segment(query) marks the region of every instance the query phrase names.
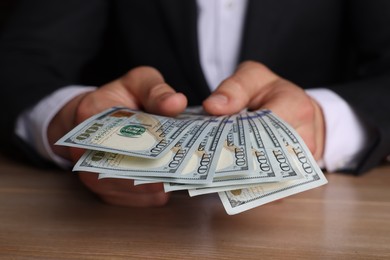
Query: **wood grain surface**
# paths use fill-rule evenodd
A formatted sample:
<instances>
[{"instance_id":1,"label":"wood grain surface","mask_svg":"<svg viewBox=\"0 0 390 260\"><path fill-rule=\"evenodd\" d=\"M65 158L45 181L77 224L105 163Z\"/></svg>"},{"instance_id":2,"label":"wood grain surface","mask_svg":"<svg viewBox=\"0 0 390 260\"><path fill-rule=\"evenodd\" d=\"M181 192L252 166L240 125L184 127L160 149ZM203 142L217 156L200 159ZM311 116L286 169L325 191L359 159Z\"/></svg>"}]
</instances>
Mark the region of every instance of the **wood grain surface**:
<instances>
[{"instance_id":1,"label":"wood grain surface","mask_svg":"<svg viewBox=\"0 0 390 260\"><path fill-rule=\"evenodd\" d=\"M326 174L329 184L319 188L301 193L233 216L227 215L217 195L213 194L190 198L186 192L174 192L167 206L156 208L128 208L111 206L103 203L81 185L74 173L64 171L39 169L0 157L0 259L390 259L390 165L384 165L360 177L337 174Z\"/></svg>"}]
</instances>

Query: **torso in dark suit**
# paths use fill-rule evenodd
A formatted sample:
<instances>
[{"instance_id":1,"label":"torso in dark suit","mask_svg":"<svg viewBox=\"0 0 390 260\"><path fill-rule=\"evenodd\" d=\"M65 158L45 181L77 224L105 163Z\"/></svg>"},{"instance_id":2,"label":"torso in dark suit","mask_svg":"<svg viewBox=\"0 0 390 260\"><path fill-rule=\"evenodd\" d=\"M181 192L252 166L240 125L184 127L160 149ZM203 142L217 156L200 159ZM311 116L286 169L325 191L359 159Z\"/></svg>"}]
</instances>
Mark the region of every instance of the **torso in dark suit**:
<instances>
[{"instance_id":1,"label":"torso in dark suit","mask_svg":"<svg viewBox=\"0 0 390 260\"><path fill-rule=\"evenodd\" d=\"M101 85L123 74L131 68L142 65L152 66L160 70L169 84L188 96L190 104L199 104L209 93L199 62L196 29L197 9L195 0L144 0L140 1L118 0L107 0L81 1L77 0L57 1L52 0L30 1L21 1L20 7L4 33L0 47L0 81L5 94L1 106L2 111L8 111L12 107L6 129L2 138L11 136L13 121L17 114L56 89L71 84ZM255 60L265 64L278 74L304 88L325 87L332 89L349 102L375 131L375 138L370 140L369 153L356 170L363 171L375 165L390 152L390 107L387 97L390 93L390 30L390 0L365 1L361 0L350 1L334 0L313 1L309 0L249 0L241 49L240 60Z\"/></svg>"}]
</instances>

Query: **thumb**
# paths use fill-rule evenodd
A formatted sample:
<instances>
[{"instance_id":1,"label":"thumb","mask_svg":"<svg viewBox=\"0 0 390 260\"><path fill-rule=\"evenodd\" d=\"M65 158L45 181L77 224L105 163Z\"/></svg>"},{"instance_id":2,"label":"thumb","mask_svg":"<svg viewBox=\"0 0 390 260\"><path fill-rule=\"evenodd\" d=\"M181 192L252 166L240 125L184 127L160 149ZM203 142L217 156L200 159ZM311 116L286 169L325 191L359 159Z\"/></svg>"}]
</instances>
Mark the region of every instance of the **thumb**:
<instances>
[{"instance_id":1,"label":"thumb","mask_svg":"<svg viewBox=\"0 0 390 260\"><path fill-rule=\"evenodd\" d=\"M169 116L174 116L182 112L187 105L187 98L181 93L176 92L173 88L166 83L159 71L151 67L139 67L130 71L119 80L124 87L135 99L140 106L147 112Z\"/></svg>"},{"instance_id":2,"label":"thumb","mask_svg":"<svg viewBox=\"0 0 390 260\"><path fill-rule=\"evenodd\" d=\"M203 103L204 109L209 113L215 115L232 114L237 113L245 108L250 108L256 99L257 106L270 83L279 77L271 71L265 66L259 63L251 61L247 61L240 64L234 74L222 82L218 87Z\"/></svg>"}]
</instances>

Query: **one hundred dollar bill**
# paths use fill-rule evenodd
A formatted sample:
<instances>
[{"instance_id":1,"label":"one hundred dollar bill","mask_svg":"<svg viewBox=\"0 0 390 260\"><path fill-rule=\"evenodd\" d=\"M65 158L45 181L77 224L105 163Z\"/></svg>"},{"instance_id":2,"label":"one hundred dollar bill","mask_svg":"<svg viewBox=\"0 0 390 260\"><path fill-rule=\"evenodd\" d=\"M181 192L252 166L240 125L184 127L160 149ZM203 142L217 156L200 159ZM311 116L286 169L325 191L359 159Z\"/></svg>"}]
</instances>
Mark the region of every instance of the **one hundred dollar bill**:
<instances>
[{"instance_id":1,"label":"one hundred dollar bill","mask_svg":"<svg viewBox=\"0 0 390 260\"><path fill-rule=\"evenodd\" d=\"M218 193L223 204L228 214L236 214L264 204L273 201L326 184L327 181L321 170L316 163L313 157L303 141L293 129L276 116L266 111L258 112L259 117L265 120L270 127L274 132L278 132L280 136L284 139L284 144L293 156L295 156L294 162L299 168L303 174L303 178L299 179L275 183L270 183L258 185L247 188L221 192Z\"/></svg>"},{"instance_id":2,"label":"one hundred dollar bill","mask_svg":"<svg viewBox=\"0 0 390 260\"><path fill-rule=\"evenodd\" d=\"M203 121L199 121L191 125L190 129L186 133L172 149L162 157L158 159L143 158L101 151L89 150L83 155L74 167L74 171L86 171L99 173L99 178L111 178L134 179L137 177L156 177L162 180L174 180L179 183L195 183L200 184L207 183L211 179L193 172L190 174L183 174L183 168L187 167L193 153L209 131L212 126L216 124L213 120L207 120Z\"/></svg>"},{"instance_id":3,"label":"one hundred dollar bill","mask_svg":"<svg viewBox=\"0 0 390 260\"><path fill-rule=\"evenodd\" d=\"M279 176L284 180L290 180L302 178L302 175L296 165L292 163L293 159L283 143L283 141L276 130L264 120L263 113L269 113L270 111L266 111L261 111L260 113L254 112L247 113L248 123L250 124L253 135L252 143L252 147L254 151L254 156L258 158L256 166L256 169L262 171L262 169L267 170L268 163L262 164L267 160L272 169L268 170L268 174Z\"/></svg>"},{"instance_id":4,"label":"one hundred dollar bill","mask_svg":"<svg viewBox=\"0 0 390 260\"><path fill-rule=\"evenodd\" d=\"M221 178L231 176L247 175L252 172L254 167L252 158L249 131L248 125L244 122L242 113L237 115L231 116L232 124L230 125L230 129L225 139L221 153L219 157L214 178Z\"/></svg>"},{"instance_id":5,"label":"one hundred dollar bill","mask_svg":"<svg viewBox=\"0 0 390 260\"><path fill-rule=\"evenodd\" d=\"M301 173L307 178L308 176L317 175L322 173L311 153L302 139L296 132L294 129L281 119L268 111L264 111L266 112L260 113L261 117L270 125L275 129L274 131L278 133L282 140L285 146L286 150L293 162Z\"/></svg>"},{"instance_id":6,"label":"one hundred dollar bill","mask_svg":"<svg viewBox=\"0 0 390 260\"><path fill-rule=\"evenodd\" d=\"M172 118L155 115L120 107L114 107L92 117L80 124L59 140L56 144L60 145L77 147L92 150L96 150L132 156L147 158L160 158L174 146L187 131L191 124L198 120L202 120L200 116L189 115L179 118Z\"/></svg>"},{"instance_id":7,"label":"one hundred dollar bill","mask_svg":"<svg viewBox=\"0 0 390 260\"><path fill-rule=\"evenodd\" d=\"M99 173L99 178L114 178L133 179L138 184L157 182L164 182L164 191L188 190L191 196L217 192L228 214L235 214L287 196L323 185L327 181L305 144L294 129L270 111L243 112L237 115L217 117L208 116L200 108L193 108L174 118L159 116L125 108L116 107L107 110L86 120L58 141L57 144L82 148L87 150L75 166L73 170Z\"/></svg>"},{"instance_id":8,"label":"one hundred dollar bill","mask_svg":"<svg viewBox=\"0 0 390 260\"><path fill-rule=\"evenodd\" d=\"M236 131L236 137L230 137L230 139L242 137L251 148L250 152L248 152L249 146L245 147L247 155L246 160L251 161L251 165L248 166L249 170L243 171L243 175L233 174L225 176L218 175L218 168L212 183L205 185L187 185L167 184L164 186L166 191L185 190L199 190L196 194L216 192L220 191L222 186L227 186L231 187L236 186L249 185L286 180L287 177L291 179L296 179L302 177L290 163L284 150L284 146L277 140L271 142L271 137L276 135L273 133L267 133L261 122L256 122L258 114L247 114L243 113L236 116L236 120L242 124L243 131ZM225 160L229 162L236 156L231 149L231 153L228 157L225 152L226 157L220 156L220 163ZM235 169L226 167L233 173ZM191 195L196 193L191 191Z\"/></svg>"},{"instance_id":9,"label":"one hundred dollar bill","mask_svg":"<svg viewBox=\"0 0 390 260\"><path fill-rule=\"evenodd\" d=\"M140 174L137 176L142 176L141 180L145 180L149 183L154 182L171 182L177 186L183 185L185 182L189 185L200 184L207 184L212 182L218 160L218 158L222 148L223 136L226 136L229 126L233 122L227 117L221 117L219 118L215 118L207 121L210 125L207 129L206 134L202 134L197 140L191 143L191 147L186 154L185 159L185 163L183 163L175 170L175 174L167 175L159 175L152 172L145 174ZM111 171L107 170L99 175L99 178L122 178L133 179L129 174L123 175L118 174L115 170ZM125 167L128 169L129 165Z\"/></svg>"},{"instance_id":10,"label":"one hundred dollar bill","mask_svg":"<svg viewBox=\"0 0 390 260\"><path fill-rule=\"evenodd\" d=\"M285 151L283 151L284 146L280 144L277 140L273 142L270 141L271 137L275 135L275 133L267 134L266 129L262 123L258 120L258 114L248 113L246 115L241 117L244 123L249 126L249 133L251 144L254 169L248 175L242 176L238 176L231 178L226 178L214 179L213 183L207 185L197 186L194 185L188 186L190 195L192 196L228 190L227 188L220 188L224 186L228 186L228 188L235 189L252 185L273 182L286 181L282 178L291 177L296 179L301 175L296 173L298 169L294 169L290 163Z\"/></svg>"},{"instance_id":11,"label":"one hundred dollar bill","mask_svg":"<svg viewBox=\"0 0 390 260\"><path fill-rule=\"evenodd\" d=\"M208 173L209 178L208 181L208 185L213 181L214 175L220 156L223 144L226 136L233 122L230 118L230 116L224 116L218 125L211 128L209 132L193 154L187 166L183 170L183 174L195 173L200 174L204 174ZM166 192L177 190L181 190L186 189L184 184L178 183L173 181L164 183L164 188Z\"/></svg>"}]
</instances>

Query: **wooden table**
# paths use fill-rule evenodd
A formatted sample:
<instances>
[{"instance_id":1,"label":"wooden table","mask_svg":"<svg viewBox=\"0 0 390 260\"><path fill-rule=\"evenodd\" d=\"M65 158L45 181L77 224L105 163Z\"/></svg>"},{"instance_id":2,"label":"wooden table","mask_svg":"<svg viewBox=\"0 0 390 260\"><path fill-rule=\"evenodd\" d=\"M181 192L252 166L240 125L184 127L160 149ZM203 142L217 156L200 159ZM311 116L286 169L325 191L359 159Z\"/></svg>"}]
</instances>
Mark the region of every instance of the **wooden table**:
<instances>
[{"instance_id":1,"label":"wooden table","mask_svg":"<svg viewBox=\"0 0 390 260\"><path fill-rule=\"evenodd\" d=\"M0 157L0 259L138 259L142 258L161 259L359 259L390 259L390 165L382 166L360 177L347 176L339 174L326 174L330 184L303 193L232 216L226 214L218 196L214 194L191 198L184 192L174 193L168 205L160 208L127 208L110 206L102 203L79 183L77 176L69 172L39 169Z\"/></svg>"}]
</instances>

